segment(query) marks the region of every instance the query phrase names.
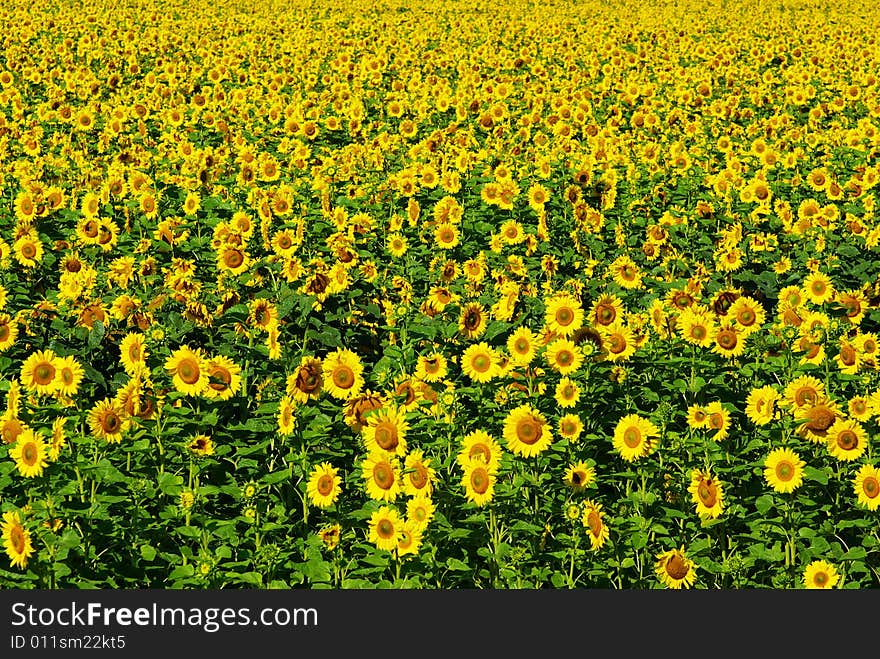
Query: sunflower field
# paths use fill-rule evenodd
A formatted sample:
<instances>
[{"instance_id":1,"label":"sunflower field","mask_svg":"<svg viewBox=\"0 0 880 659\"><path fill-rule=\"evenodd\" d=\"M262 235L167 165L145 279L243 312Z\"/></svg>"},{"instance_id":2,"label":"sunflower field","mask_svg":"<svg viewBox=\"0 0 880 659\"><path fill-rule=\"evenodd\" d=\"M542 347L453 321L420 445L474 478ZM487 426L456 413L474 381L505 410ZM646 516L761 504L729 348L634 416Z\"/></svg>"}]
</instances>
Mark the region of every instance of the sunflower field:
<instances>
[{"instance_id":1,"label":"sunflower field","mask_svg":"<svg viewBox=\"0 0 880 659\"><path fill-rule=\"evenodd\" d=\"M874 446L880 425L880 63L880 4L823 0L509 1L113 0L5 0L0 12L0 587L21 589L554 588L875 588L880 586L880 471Z\"/></svg>"}]
</instances>

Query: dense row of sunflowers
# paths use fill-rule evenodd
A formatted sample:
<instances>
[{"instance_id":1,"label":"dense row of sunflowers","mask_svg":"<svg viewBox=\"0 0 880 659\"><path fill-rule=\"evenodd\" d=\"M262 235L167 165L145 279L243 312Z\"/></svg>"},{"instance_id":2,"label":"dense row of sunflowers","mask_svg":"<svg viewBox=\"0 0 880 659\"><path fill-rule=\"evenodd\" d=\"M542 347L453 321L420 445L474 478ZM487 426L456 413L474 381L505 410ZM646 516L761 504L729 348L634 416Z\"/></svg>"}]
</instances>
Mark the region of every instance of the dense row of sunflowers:
<instances>
[{"instance_id":1,"label":"dense row of sunflowers","mask_svg":"<svg viewBox=\"0 0 880 659\"><path fill-rule=\"evenodd\" d=\"M658 3L502 3L253 3L152 0L140 7L15 0L0 7L4 51L0 60L0 486L5 587L195 587L868 587L880 584L880 476L871 447L880 414L880 224L875 217L880 145L880 82L873 19L824 2L729 2L720 14L711 2Z\"/></svg>"}]
</instances>

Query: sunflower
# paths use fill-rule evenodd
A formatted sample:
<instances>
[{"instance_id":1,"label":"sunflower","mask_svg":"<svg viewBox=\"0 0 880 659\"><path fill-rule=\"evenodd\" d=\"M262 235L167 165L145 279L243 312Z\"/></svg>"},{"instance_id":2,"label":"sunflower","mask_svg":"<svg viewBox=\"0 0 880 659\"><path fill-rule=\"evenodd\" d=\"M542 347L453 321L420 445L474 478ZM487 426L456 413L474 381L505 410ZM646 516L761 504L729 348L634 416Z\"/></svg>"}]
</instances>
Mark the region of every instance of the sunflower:
<instances>
[{"instance_id":1,"label":"sunflower","mask_svg":"<svg viewBox=\"0 0 880 659\"><path fill-rule=\"evenodd\" d=\"M227 400L233 397L241 387L241 368L227 357L220 355L208 359L206 366L208 378L208 385L204 391L205 397L211 399Z\"/></svg>"},{"instance_id":2,"label":"sunflower","mask_svg":"<svg viewBox=\"0 0 880 659\"><path fill-rule=\"evenodd\" d=\"M853 480L854 491L858 499L858 503L865 506L870 511L874 511L880 508L880 469L877 468L870 464L863 464Z\"/></svg>"},{"instance_id":3,"label":"sunflower","mask_svg":"<svg viewBox=\"0 0 880 659\"><path fill-rule=\"evenodd\" d=\"M555 391L554 398L560 408L569 408L574 406L580 398L580 390L575 382L564 376L557 385Z\"/></svg>"},{"instance_id":4,"label":"sunflower","mask_svg":"<svg viewBox=\"0 0 880 659\"><path fill-rule=\"evenodd\" d=\"M584 503L581 521L585 529L590 540L592 550L597 551L603 547L610 535L610 531L605 521L605 515L602 505L587 499Z\"/></svg>"},{"instance_id":5,"label":"sunflower","mask_svg":"<svg viewBox=\"0 0 880 659\"><path fill-rule=\"evenodd\" d=\"M831 279L823 273L819 272L813 272L805 278L802 289L805 297L814 304L821 305L834 299L835 294L833 285Z\"/></svg>"},{"instance_id":6,"label":"sunflower","mask_svg":"<svg viewBox=\"0 0 880 659\"><path fill-rule=\"evenodd\" d=\"M435 242L438 247L442 249L451 249L459 244L459 230L455 225L449 222L442 222L435 228L434 235Z\"/></svg>"},{"instance_id":7,"label":"sunflower","mask_svg":"<svg viewBox=\"0 0 880 659\"><path fill-rule=\"evenodd\" d=\"M719 327L714 334L712 341L712 351L724 357L731 358L742 355L745 349L745 337L739 329L733 324L728 322Z\"/></svg>"},{"instance_id":8,"label":"sunflower","mask_svg":"<svg viewBox=\"0 0 880 659\"><path fill-rule=\"evenodd\" d=\"M296 372L288 376L286 382L286 394L301 404L318 398L323 388L323 367L320 359L311 356L307 356L302 358Z\"/></svg>"},{"instance_id":9,"label":"sunflower","mask_svg":"<svg viewBox=\"0 0 880 659\"><path fill-rule=\"evenodd\" d=\"M801 423L796 431L799 435L814 442L822 444L827 442L830 427L842 416L837 403L823 396L817 400L814 405L796 408L794 415L795 420Z\"/></svg>"},{"instance_id":10,"label":"sunflower","mask_svg":"<svg viewBox=\"0 0 880 659\"><path fill-rule=\"evenodd\" d=\"M858 421L862 422L870 420L874 414L870 404L869 398L865 396L855 396L848 401L847 406L848 415Z\"/></svg>"},{"instance_id":11,"label":"sunflower","mask_svg":"<svg viewBox=\"0 0 880 659\"><path fill-rule=\"evenodd\" d=\"M772 451L766 458L764 463L765 467L764 472L765 481L776 491L780 493L789 493L801 485L803 481L803 468L806 463L791 449L779 448Z\"/></svg>"},{"instance_id":12,"label":"sunflower","mask_svg":"<svg viewBox=\"0 0 880 659\"><path fill-rule=\"evenodd\" d=\"M398 558L411 554L416 556L421 545L423 528L416 523L410 520L406 520L401 531L396 550Z\"/></svg>"},{"instance_id":13,"label":"sunflower","mask_svg":"<svg viewBox=\"0 0 880 659\"><path fill-rule=\"evenodd\" d=\"M58 358L57 363L58 368L57 373L57 393L66 397L71 397L77 394L80 384L84 377L84 370L80 363L72 356Z\"/></svg>"},{"instance_id":14,"label":"sunflower","mask_svg":"<svg viewBox=\"0 0 880 659\"><path fill-rule=\"evenodd\" d=\"M123 410L118 408L113 400L106 398L94 405L88 414L88 420L91 431L96 437L102 438L111 443L119 443L130 425L130 420Z\"/></svg>"},{"instance_id":15,"label":"sunflower","mask_svg":"<svg viewBox=\"0 0 880 659\"><path fill-rule=\"evenodd\" d=\"M478 506L483 506L492 501L494 493L494 487L496 480L496 475L481 459L468 461L464 466L464 474L461 481L461 485L465 488L466 499Z\"/></svg>"},{"instance_id":16,"label":"sunflower","mask_svg":"<svg viewBox=\"0 0 880 659\"><path fill-rule=\"evenodd\" d=\"M611 294L603 294L592 304L589 314L589 318L592 323L597 326L606 326L610 325L616 321L624 319L624 310L622 301L617 295Z\"/></svg>"},{"instance_id":17,"label":"sunflower","mask_svg":"<svg viewBox=\"0 0 880 659\"><path fill-rule=\"evenodd\" d=\"M722 514L724 505L723 498L723 487L721 482L711 476L711 472L699 470L693 470L691 476L691 482L688 490L692 497L692 501L696 506L696 511L701 518L713 519L718 517Z\"/></svg>"},{"instance_id":18,"label":"sunflower","mask_svg":"<svg viewBox=\"0 0 880 659\"><path fill-rule=\"evenodd\" d=\"M764 322L766 314L762 306L755 300L747 296L741 296L732 304L727 313L727 317L732 319L736 324L740 331L740 335L744 338L752 334L760 329Z\"/></svg>"},{"instance_id":19,"label":"sunflower","mask_svg":"<svg viewBox=\"0 0 880 659\"><path fill-rule=\"evenodd\" d=\"M655 564L655 572L665 586L673 589L690 588L696 580L696 564L686 556L683 546L679 549L673 549L657 555L657 560Z\"/></svg>"},{"instance_id":20,"label":"sunflower","mask_svg":"<svg viewBox=\"0 0 880 659\"><path fill-rule=\"evenodd\" d=\"M323 360L322 367L323 386L329 394L340 400L346 400L360 393L364 383L362 375L363 366L357 354L347 349L340 348L327 355Z\"/></svg>"},{"instance_id":21,"label":"sunflower","mask_svg":"<svg viewBox=\"0 0 880 659\"><path fill-rule=\"evenodd\" d=\"M431 498L427 496L414 496L406 503L406 511L407 519L422 529L427 528L435 512L435 506Z\"/></svg>"},{"instance_id":22,"label":"sunflower","mask_svg":"<svg viewBox=\"0 0 880 659\"><path fill-rule=\"evenodd\" d=\"M720 441L726 438L728 434L730 426L730 414L719 401L715 401L705 406L705 411L707 416L706 429L717 431L711 438L716 441Z\"/></svg>"},{"instance_id":23,"label":"sunflower","mask_svg":"<svg viewBox=\"0 0 880 659\"><path fill-rule=\"evenodd\" d=\"M510 357L511 362L516 365L525 366L532 362L536 352L536 336L528 327L520 326L507 338L507 347Z\"/></svg>"},{"instance_id":24,"label":"sunflower","mask_svg":"<svg viewBox=\"0 0 880 659\"><path fill-rule=\"evenodd\" d=\"M545 302L545 327L560 337L569 337L583 325L584 312L577 299L566 293L559 293Z\"/></svg>"},{"instance_id":25,"label":"sunflower","mask_svg":"<svg viewBox=\"0 0 880 659\"><path fill-rule=\"evenodd\" d=\"M370 390L363 390L363 391L347 400L344 407L344 421L356 432L360 432L367 424L367 415L374 410L380 409L386 406L388 402L387 398Z\"/></svg>"},{"instance_id":26,"label":"sunflower","mask_svg":"<svg viewBox=\"0 0 880 659\"><path fill-rule=\"evenodd\" d=\"M204 434L198 434L192 437L187 446L195 455L203 457L213 455L215 447L213 440L208 436Z\"/></svg>"},{"instance_id":27,"label":"sunflower","mask_svg":"<svg viewBox=\"0 0 880 659\"><path fill-rule=\"evenodd\" d=\"M423 496L430 497L433 491L433 484L436 479L436 472L431 466L430 459L426 459L421 450L413 450L405 458L403 477L403 489L405 494L409 496Z\"/></svg>"},{"instance_id":28,"label":"sunflower","mask_svg":"<svg viewBox=\"0 0 880 659\"><path fill-rule=\"evenodd\" d=\"M583 422L577 414L570 413L563 416L559 419L558 425L558 429L560 436L569 441L574 442L578 440L583 429Z\"/></svg>"},{"instance_id":29,"label":"sunflower","mask_svg":"<svg viewBox=\"0 0 880 659\"><path fill-rule=\"evenodd\" d=\"M602 336L602 341L606 351L606 359L610 361L615 362L629 359L635 352L637 348L635 336L631 328L625 325L620 321L616 321L600 329Z\"/></svg>"},{"instance_id":30,"label":"sunflower","mask_svg":"<svg viewBox=\"0 0 880 659\"><path fill-rule=\"evenodd\" d=\"M803 583L806 589L831 589L835 587L841 578L834 565L823 560L815 560L806 567L803 574Z\"/></svg>"},{"instance_id":31,"label":"sunflower","mask_svg":"<svg viewBox=\"0 0 880 659\"><path fill-rule=\"evenodd\" d=\"M341 480L338 474L338 469L333 467L330 463L324 462L313 468L307 486L307 493L312 504L321 508L327 508L335 503L341 491Z\"/></svg>"},{"instance_id":32,"label":"sunflower","mask_svg":"<svg viewBox=\"0 0 880 659\"><path fill-rule=\"evenodd\" d=\"M0 352L6 351L14 344L18 334L18 325L15 319L6 314L0 314Z\"/></svg>"},{"instance_id":33,"label":"sunflower","mask_svg":"<svg viewBox=\"0 0 880 659\"><path fill-rule=\"evenodd\" d=\"M416 377L427 382L438 382L445 378L448 372L447 360L440 352L434 351L426 355L420 355L418 359L415 374Z\"/></svg>"},{"instance_id":34,"label":"sunflower","mask_svg":"<svg viewBox=\"0 0 880 659\"><path fill-rule=\"evenodd\" d=\"M339 544L342 529L339 523L323 526L319 532L319 536L325 548L332 552Z\"/></svg>"},{"instance_id":35,"label":"sunflower","mask_svg":"<svg viewBox=\"0 0 880 659\"><path fill-rule=\"evenodd\" d=\"M650 454L655 446L655 439L659 434L659 430L651 421L636 414L629 414L620 419L615 428L613 436L613 446L625 461L630 462Z\"/></svg>"},{"instance_id":36,"label":"sunflower","mask_svg":"<svg viewBox=\"0 0 880 659\"><path fill-rule=\"evenodd\" d=\"M399 257L404 255L408 248L407 238L397 233L393 233L388 235L386 246L390 254L395 257Z\"/></svg>"},{"instance_id":37,"label":"sunflower","mask_svg":"<svg viewBox=\"0 0 880 659\"><path fill-rule=\"evenodd\" d=\"M694 429L702 429L707 427L709 419L708 414L705 407L698 404L690 405L687 411L687 422L688 426Z\"/></svg>"},{"instance_id":38,"label":"sunflower","mask_svg":"<svg viewBox=\"0 0 880 659\"><path fill-rule=\"evenodd\" d=\"M498 357L496 351L483 341L479 343L470 345L464 352L461 357L461 367L463 372L474 381L483 383L489 381L499 374Z\"/></svg>"},{"instance_id":39,"label":"sunflower","mask_svg":"<svg viewBox=\"0 0 880 659\"><path fill-rule=\"evenodd\" d=\"M362 430L364 441L368 452L382 451L401 456L405 455L407 447L406 440L406 434L409 427L406 418L405 411L392 404L370 413L366 417L367 423Z\"/></svg>"},{"instance_id":40,"label":"sunflower","mask_svg":"<svg viewBox=\"0 0 880 659\"><path fill-rule=\"evenodd\" d=\"M216 258L218 270L234 275L238 275L246 271L250 264L250 259L245 250L240 247L229 245L223 245L217 253Z\"/></svg>"},{"instance_id":41,"label":"sunflower","mask_svg":"<svg viewBox=\"0 0 880 659\"><path fill-rule=\"evenodd\" d=\"M42 259L44 254L43 244L34 230L20 237L16 240L13 246L16 259L22 266L30 268L36 267Z\"/></svg>"},{"instance_id":42,"label":"sunflower","mask_svg":"<svg viewBox=\"0 0 880 659\"><path fill-rule=\"evenodd\" d=\"M249 308L248 323L255 328L266 331L271 327L277 326L279 317L277 307L270 301L264 298L260 298L250 303Z\"/></svg>"},{"instance_id":43,"label":"sunflower","mask_svg":"<svg viewBox=\"0 0 880 659\"><path fill-rule=\"evenodd\" d=\"M51 349L34 352L24 362L21 369L21 382L29 392L41 394L50 394L54 393L58 385L57 373L59 365L59 359Z\"/></svg>"},{"instance_id":44,"label":"sunflower","mask_svg":"<svg viewBox=\"0 0 880 659\"><path fill-rule=\"evenodd\" d=\"M209 384L209 380L206 360L200 348L192 349L185 345L175 350L165 362L164 366L168 374L172 376L172 380L175 390L186 395L198 396L203 393Z\"/></svg>"},{"instance_id":45,"label":"sunflower","mask_svg":"<svg viewBox=\"0 0 880 659\"><path fill-rule=\"evenodd\" d=\"M497 471L500 466L502 451L501 447L496 440L483 430L475 430L465 435L462 439L461 447L457 456L457 463L463 467L472 460L478 459L483 461L492 472Z\"/></svg>"},{"instance_id":46,"label":"sunflower","mask_svg":"<svg viewBox=\"0 0 880 659\"><path fill-rule=\"evenodd\" d=\"M396 510L387 506L381 506L378 511L373 512L369 521L369 541L375 544L377 548L390 551L397 549L405 523Z\"/></svg>"},{"instance_id":47,"label":"sunflower","mask_svg":"<svg viewBox=\"0 0 880 659\"><path fill-rule=\"evenodd\" d=\"M362 476L366 485L367 494L371 499L385 501L390 503L394 501L400 492L400 475L399 462L397 458L384 452L375 452L368 455L362 463Z\"/></svg>"},{"instance_id":48,"label":"sunflower","mask_svg":"<svg viewBox=\"0 0 880 659\"><path fill-rule=\"evenodd\" d=\"M460 313L458 321L458 329L461 334L469 339L479 338L485 331L488 320L488 315L484 306L476 301L463 306Z\"/></svg>"},{"instance_id":49,"label":"sunflower","mask_svg":"<svg viewBox=\"0 0 880 659\"><path fill-rule=\"evenodd\" d=\"M770 384L759 388L753 388L747 397L745 412L747 417L756 425L765 425L769 423L773 420L775 413L775 404L779 397L779 393Z\"/></svg>"},{"instance_id":50,"label":"sunflower","mask_svg":"<svg viewBox=\"0 0 880 659\"><path fill-rule=\"evenodd\" d=\"M629 290L637 289L642 286L642 274L635 262L628 256L624 254L617 257L613 263L609 266L609 274L611 274L615 283L622 288Z\"/></svg>"},{"instance_id":51,"label":"sunflower","mask_svg":"<svg viewBox=\"0 0 880 659\"><path fill-rule=\"evenodd\" d=\"M868 441L867 433L858 421L839 418L827 429L827 446L831 455L841 461L851 461L859 458L865 452Z\"/></svg>"},{"instance_id":52,"label":"sunflower","mask_svg":"<svg viewBox=\"0 0 880 659\"><path fill-rule=\"evenodd\" d=\"M52 437L48 449L48 456L50 461L57 461L60 455L61 451L67 444L66 435L64 430L65 418L60 417L53 420Z\"/></svg>"},{"instance_id":53,"label":"sunflower","mask_svg":"<svg viewBox=\"0 0 880 659\"><path fill-rule=\"evenodd\" d=\"M15 511L3 512L3 522L0 526L5 550L13 567L26 568L28 560L34 552L30 532L24 527L19 513Z\"/></svg>"},{"instance_id":54,"label":"sunflower","mask_svg":"<svg viewBox=\"0 0 880 659\"><path fill-rule=\"evenodd\" d=\"M824 385L820 380L808 375L804 375L797 378L787 385L784 391L784 396L785 402L788 406L796 408L809 407L815 405L824 395Z\"/></svg>"},{"instance_id":55,"label":"sunflower","mask_svg":"<svg viewBox=\"0 0 880 659\"><path fill-rule=\"evenodd\" d=\"M47 457L47 446L41 434L26 427L17 437L15 445L9 450L9 456L13 459L20 474L27 478L37 477L42 475L44 468L48 466Z\"/></svg>"},{"instance_id":56,"label":"sunflower","mask_svg":"<svg viewBox=\"0 0 880 659\"><path fill-rule=\"evenodd\" d=\"M580 461L569 465L563 477L563 482L573 490L579 492L585 489L595 483L596 477L595 469L584 462Z\"/></svg>"},{"instance_id":57,"label":"sunflower","mask_svg":"<svg viewBox=\"0 0 880 659\"><path fill-rule=\"evenodd\" d=\"M552 431L542 413L528 404L523 404L510 411L505 420L504 427L504 437L510 450L515 454L525 457L531 457L539 454L549 447L552 441Z\"/></svg>"},{"instance_id":58,"label":"sunflower","mask_svg":"<svg viewBox=\"0 0 880 659\"><path fill-rule=\"evenodd\" d=\"M276 419L279 433L283 436L288 436L292 434L295 427L296 418L295 414L296 410L296 402L288 396L284 396L279 403L278 415Z\"/></svg>"},{"instance_id":59,"label":"sunflower","mask_svg":"<svg viewBox=\"0 0 880 659\"><path fill-rule=\"evenodd\" d=\"M567 375L578 370L583 363L584 359L582 350L572 341L566 338L558 338L548 345L545 354L545 359L551 368L563 375Z\"/></svg>"}]
</instances>

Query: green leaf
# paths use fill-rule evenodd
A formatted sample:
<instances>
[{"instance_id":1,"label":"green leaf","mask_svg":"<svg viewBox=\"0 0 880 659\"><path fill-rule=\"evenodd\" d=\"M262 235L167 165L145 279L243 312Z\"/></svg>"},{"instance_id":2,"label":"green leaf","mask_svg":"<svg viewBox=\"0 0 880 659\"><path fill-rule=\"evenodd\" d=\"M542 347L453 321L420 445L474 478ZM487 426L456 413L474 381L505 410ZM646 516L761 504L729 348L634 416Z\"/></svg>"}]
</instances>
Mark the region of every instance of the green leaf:
<instances>
[{"instance_id":1,"label":"green leaf","mask_svg":"<svg viewBox=\"0 0 880 659\"><path fill-rule=\"evenodd\" d=\"M450 570L455 571L468 571L471 569L467 564L460 560L455 558L449 558L446 563L446 567Z\"/></svg>"},{"instance_id":2,"label":"green leaf","mask_svg":"<svg viewBox=\"0 0 880 659\"><path fill-rule=\"evenodd\" d=\"M141 555L143 559L149 562L153 561L157 553L155 548L149 545L141 545L140 550Z\"/></svg>"}]
</instances>

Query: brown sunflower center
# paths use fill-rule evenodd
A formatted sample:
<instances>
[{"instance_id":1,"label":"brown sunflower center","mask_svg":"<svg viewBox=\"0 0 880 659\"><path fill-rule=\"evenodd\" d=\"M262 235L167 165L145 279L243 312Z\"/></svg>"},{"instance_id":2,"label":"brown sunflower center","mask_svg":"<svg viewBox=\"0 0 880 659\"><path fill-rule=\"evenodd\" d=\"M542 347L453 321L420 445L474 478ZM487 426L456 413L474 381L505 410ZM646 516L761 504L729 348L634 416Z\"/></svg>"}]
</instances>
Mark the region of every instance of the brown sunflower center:
<instances>
[{"instance_id":1,"label":"brown sunflower center","mask_svg":"<svg viewBox=\"0 0 880 659\"><path fill-rule=\"evenodd\" d=\"M488 471L482 467L477 467L471 473L470 480L471 488L478 494L483 494L487 492L490 482Z\"/></svg>"},{"instance_id":2,"label":"brown sunflower center","mask_svg":"<svg viewBox=\"0 0 880 659\"><path fill-rule=\"evenodd\" d=\"M844 430L837 435L837 443L840 448L844 450L849 451L856 449L859 443L857 434L851 430Z\"/></svg>"},{"instance_id":3,"label":"brown sunflower center","mask_svg":"<svg viewBox=\"0 0 880 659\"><path fill-rule=\"evenodd\" d=\"M244 261L244 256L241 251L234 249L226 249L223 255L223 261L226 266L233 269L241 266Z\"/></svg>"},{"instance_id":4,"label":"brown sunflower center","mask_svg":"<svg viewBox=\"0 0 880 659\"><path fill-rule=\"evenodd\" d=\"M332 493L334 485L334 480L332 476L328 474L323 474L319 479L317 485L317 489L318 493L322 496L328 496Z\"/></svg>"},{"instance_id":5,"label":"brown sunflower center","mask_svg":"<svg viewBox=\"0 0 880 659\"><path fill-rule=\"evenodd\" d=\"M719 332L716 338L718 345L725 350L732 350L736 347L738 339L736 333L726 329Z\"/></svg>"},{"instance_id":6,"label":"brown sunflower center","mask_svg":"<svg viewBox=\"0 0 880 659\"><path fill-rule=\"evenodd\" d=\"M865 478L862 485L863 492L867 495L867 497L872 499L880 495L880 483L877 478L870 476Z\"/></svg>"},{"instance_id":7,"label":"brown sunflower center","mask_svg":"<svg viewBox=\"0 0 880 659\"><path fill-rule=\"evenodd\" d=\"M351 367L344 364L340 364L335 367L332 372L332 380L335 386L341 389L349 389L354 385L355 379L354 372Z\"/></svg>"},{"instance_id":8,"label":"brown sunflower center","mask_svg":"<svg viewBox=\"0 0 880 659\"><path fill-rule=\"evenodd\" d=\"M818 586L824 586L829 580L829 575L824 571L819 571L814 574L813 579L814 584Z\"/></svg>"},{"instance_id":9,"label":"brown sunflower center","mask_svg":"<svg viewBox=\"0 0 880 659\"><path fill-rule=\"evenodd\" d=\"M47 386L53 381L55 374L55 367L51 364L47 362L42 362L35 367L33 374L34 383L41 386Z\"/></svg>"},{"instance_id":10,"label":"brown sunflower center","mask_svg":"<svg viewBox=\"0 0 880 659\"><path fill-rule=\"evenodd\" d=\"M381 421L376 427L374 436L376 442L383 450L390 451L394 451L397 447L399 442L398 437L397 427L394 423L387 421Z\"/></svg>"},{"instance_id":11,"label":"brown sunflower center","mask_svg":"<svg viewBox=\"0 0 880 659\"><path fill-rule=\"evenodd\" d=\"M13 549L16 554L23 554L26 546L26 541L23 528L19 524L14 524L11 529L9 537Z\"/></svg>"},{"instance_id":12,"label":"brown sunflower center","mask_svg":"<svg viewBox=\"0 0 880 659\"><path fill-rule=\"evenodd\" d=\"M36 255L37 250L34 244L30 242L25 242L21 248L21 252L24 257L28 259L33 259Z\"/></svg>"},{"instance_id":13,"label":"brown sunflower center","mask_svg":"<svg viewBox=\"0 0 880 659\"><path fill-rule=\"evenodd\" d=\"M717 501L717 487L715 483L710 480L703 480L698 484L697 493L699 498L703 505L709 508L713 507Z\"/></svg>"},{"instance_id":14,"label":"brown sunflower center","mask_svg":"<svg viewBox=\"0 0 880 659\"><path fill-rule=\"evenodd\" d=\"M381 519L377 525L377 535L384 540L387 540L395 536L395 532L393 521L386 519Z\"/></svg>"},{"instance_id":15,"label":"brown sunflower center","mask_svg":"<svg viewBox=\"0 0 880 659\"><path fill-rule=\"evenodd\" d=\"M318 367L312 364L301 367L297 374L296 381L296 388L302 392L307 394L312 393L321 387L322 381L322 376Z\"/></svg>"},{"instance_id":16,"label":"brown sunflower center","mask_svg":"<svg viewBox=\"0 0 880 659\"><path fill-rule=\"evenodd\" d=\"M428 470L421 464L416 464L413 469L409 474L409 479L414 488L421 490L428 484Z\"/></svg>"},{"instance_id":17,"label":"brown sunflower center","mask_svg":"<svg viewBox=\"0 0 880 659\"><path fill-rule=\"evenodd\" d=\"M695 340L699 342L705 340L708 335L708 331L706 327L702 325L696 324L691 327L691 337Z\"/></svg>"},{"instance_id":18,"label":"brown sunflower center","mask_svg":"<svg viewBox=\"0 0 880 659\"><path fill-rule=\"evenodd\" d=\"M526 416L518 421L516 427L516 435L520 442L528 445L532 445L538 442L542 434L542 426L537 420L530 416Z\"/></svg>"},{"instance_id":19,"label":"brown sunflower center","mask_svg":"<svg viewBox=\"0 0 880 659\"><path fill-rule=\"evenodd\" d=\"M30 467L35 466L38 460L39 452L36 443L32 442L28 442L24 444L21 453L21 458L23 463Z\"/></svg>"},{"instance_id":20,"label":"brown sunflower center","mask_svg":"<svg viewBox=\"0 0 880 659\"><path fill-rule=\"evenodd\" d=\"M667 560L665 567L666 572L673 580L681 580L685 578L689 571L689 567L685 561L684 558L677 554L676 554Z\"/></svg>"},{"instance_id":21,"label":"brown sunflower center","mask_svg":"<svg viewBox=\"0 0 880 659\"><path fill-rule=\"evenodd\" d=\"M609 351L614 354L620 354L626 350L627 344L626 338L622 335L618 333L610 334L608 341L609 343Z\"/></svg>"},{"instance_id":22,"label":"brown sunflower center","mask_svg":"<svg viewBox=\"0 0 880 659\"><path fill-rule=\"evenodd\" d=\"M596 318L598 323L602 325L607 325L612 323L616 318L617 314L616 309L612 306L603 304L597 307L596 312Z\"/></svg>"},{"instance_id":23,"label":"brown sunflower center","mask_svg":"<svg viewBox=\"0 0 880 659\"><path fill-rule=\"evenodd\" d=\"M489 356L484 354L479 354L473 358L472 363L472 369L480 373L484 373L488 372L491 366L491 360Z\"/></svg>"},{"instance_id":24,"label":"brown sunflower center","mask_svg":"<svg viewBox=\"0 0 880 659\"><path fill-rule=\"evenodd\" d=\"M480 443L478 444L474 444L470 449L468 453L468 458L480 457L487 465L490 462L492 455L490 448L485 444Z\"/></svg>"},{"instance_id":25,"label":"brown sunflower center","mask_svg":"<svg viewBox=\"0 0 880 659\"><path fill-rule=\"evenodd\" d=\"M807 415L807 419L806 428L811 431L817 434L825 433L833 423L836 417L834 412L824 405L818 405L810 409Z\"/></svg>"},{"instance_id":26,"label":"brown sunflower center","mask_svg":"<svg viewBox=\"0 0 880 659\"><path fill-rule=\"evenodd\" d=\"M378 463L373 469L373 479L380 489L388 490L394 485L394 476L393 471L390 465L386 463Z\"/></svg>"},{"instance_id":27,"label":"brown sunflower center","mask_svg":"<svg viewBox=\"0 0 880 659\"><path fill-rule=\"evenodd\" d=\"M597 511L591 510L587 516L587 524L590 530L591 536L598 538L602 531L602 524L601 517Z\"/></svg>"},{"instance_id":28,"label":"brown sunflower center","mask_svg":"<svg viewBox=\"0 0 880 659\"><path fill-rule=\"evenodd\" d=\"M180 379L185 383L189 385L195 384L199 380L201 373L198 363L193 359L189 357L182 359L178 365L177 372Z\"/></svg>"},{"instance_id":29,"label":"brown sunflower center","mask_svg":"<svg viewBox=\"0 0 880 659\"><path fill-rule=\"evenodd\" d=\"M781 481L786 482L790 480L794 477L795 471L794 465L790 461L784 460L778 463L775 469L776 476Z\"/></svg>"},{"instance_id":30,"label":"brown sunflower center","mask_svg":"<svg viewBox=\"0 0 880 659\"><path fill-rule=\"evenodd\" d=\"M562 307L556 311L555 317L557 324L564 327L570 325L574 321L575 315L572 309L566 307Z\"/></svg>"}]
</instances>

